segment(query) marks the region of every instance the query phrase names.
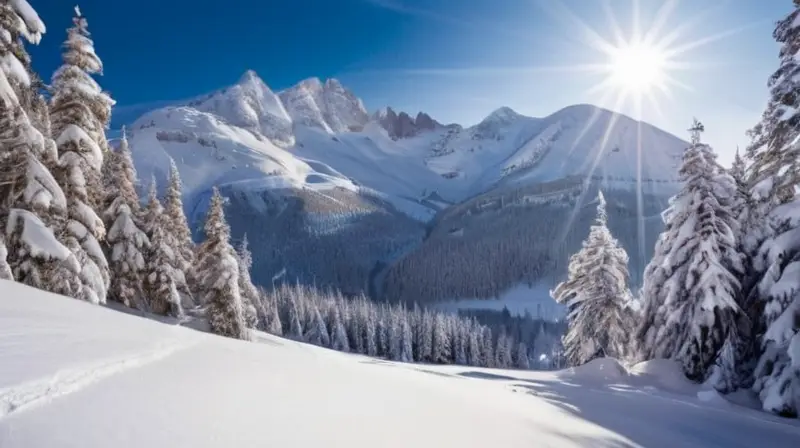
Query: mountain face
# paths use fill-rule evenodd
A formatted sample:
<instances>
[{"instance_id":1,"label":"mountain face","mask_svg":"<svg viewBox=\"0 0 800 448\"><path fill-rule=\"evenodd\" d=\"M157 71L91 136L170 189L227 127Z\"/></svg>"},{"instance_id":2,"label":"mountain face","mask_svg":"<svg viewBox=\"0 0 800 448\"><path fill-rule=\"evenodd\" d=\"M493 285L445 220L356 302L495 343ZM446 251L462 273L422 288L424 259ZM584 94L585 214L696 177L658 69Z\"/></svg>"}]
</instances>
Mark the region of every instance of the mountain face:
<instances>
[{"instance_id":1,"label":"mountain face","mask_svg":"<svg viewBox=\"0 0 800 448\"><path fill-rule=\"evenodd\" d=\"M286 272L284 279L340 288L346 293L367 292L376 297L417 302L499 297L504 290L520 284L549 284L564 277L567 259L585 236L593 216L591 202L601 188L609 201L610 223L631 256L631 272L636 280L662 226L658 215L677 188L677 163L687 143L645 123L590 105L573 105L542 118L527 117L508 108L497 109L475 126L443 125L422 112L413 117L388 107L369 115L360 99L335 80L307 79L284 91L274 92L251 70L235 85L187 102L149 111L130 126L130 142L140 179L153 175L164 186L170 158L175 159L184 181L184 200L191 223L200 230L211 186L219 186L229 200L227 212L236 239L246 233L254 245L254 280L268 286L276 272Z\"/></svg>"},{"instance_id":2,"label":"mountain face","mask_svg":"<svg viewBox=\"0 0 800 448\"><path fill-rule=\"evenodd\" d=\"M261 135L278 144L290 145L294 143L292 131L292 120L280 99L257 75L254 71L247 71L237 84L206 97L193 101L187 104L201 112L210 113L224 119L231 125L243 128L257 135Z\"/></svg>"},{"instance_id":3,"label":"mountain face","mask_svg":"<svg viewBox=\"0 0 800 448\"><path fill-rule=\"evenodd\" d=\"M338 133L353 131L360 131L369 119L368 114L361 100L343 87L338 80L332 79L327 80L324 84L317 78L310 78L280 93L280 97L287 109L293 121L297 124L321 129L327 132Z\"/></svg>"},{"instance_id":4,"label":"mountain face","mask_svg":"<svg viewBox=\"0 0 800 448\"><path fill-rule=\"evenodd\" d=\"M422 133L435 130L443 127L442 125L423 112L419 112L415 119L405 112L396 113L391 107L387 107L373 114L373 120L378 122L386 131L389 136L394 140L413 137Z\"/></svg>"}]
</instances>

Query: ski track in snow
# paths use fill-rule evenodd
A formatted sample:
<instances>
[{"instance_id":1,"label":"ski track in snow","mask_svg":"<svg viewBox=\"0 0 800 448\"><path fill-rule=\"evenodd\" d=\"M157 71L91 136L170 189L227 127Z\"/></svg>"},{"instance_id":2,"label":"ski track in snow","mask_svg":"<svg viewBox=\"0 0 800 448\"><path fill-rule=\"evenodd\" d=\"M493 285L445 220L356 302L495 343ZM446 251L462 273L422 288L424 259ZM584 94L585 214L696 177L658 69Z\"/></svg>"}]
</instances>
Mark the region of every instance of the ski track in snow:
<instances>
[{"instance_id":1,"label":"ski track in snow","mask_svg":"<svg viewBox=\"0 0 800 448\"><path fill-rule=\"evenodd\" d=\"M0 390L0 421L14 413L47 403L55 399L81 390L97 382L114 375L151 364L192 346L194 342L174 341L169 343L161 344L153 350L120 358L107 360L82 367L61 370L48 377Z\"/></svg>"}]
</instances>

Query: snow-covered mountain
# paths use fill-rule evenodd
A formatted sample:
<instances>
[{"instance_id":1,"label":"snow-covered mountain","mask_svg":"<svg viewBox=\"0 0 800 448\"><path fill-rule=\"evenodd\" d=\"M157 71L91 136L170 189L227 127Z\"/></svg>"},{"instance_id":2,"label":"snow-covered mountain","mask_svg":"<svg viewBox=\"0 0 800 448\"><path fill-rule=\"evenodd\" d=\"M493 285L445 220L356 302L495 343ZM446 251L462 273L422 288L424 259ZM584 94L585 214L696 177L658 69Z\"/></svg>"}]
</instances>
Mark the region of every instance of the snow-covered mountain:
<instances>
[{"instance_id":1,"label":"snow-covered mountain","mask_svg":"<svg viewBox=\"0 0 800 448\"><path fill-rule=\"evenodd\" d=\"M200 111L213 114L223 119L230 125L241 127L254 133L263 135L277 144L290 145L294 143L292 132L292 120L278 96L262 81L254 71L247 71L237 84L214 93L208 96L191 101L187 105Z\"/></svg>"},{"instance_id":2,"label":"snow-covered mountain","mask_svg":"<svg viewBox=\"0 0 800 448\"><path fill-rule=\"evenodd\" d=\"M386 131L389 136L394 140L405 138L413 137L422 133L435 130L444 126L432 118L427 114L423 112L419 112L415 117L411 117L408 113L401 111L399 114L390 107L385 107L373 114L372 119L380 124Z\"/></svg>"},{"instance_id":3,"label":"snow-covered mountain","mask_svg":"<svg viewBox=\"0 0 800 448\"><path fill-rule=\"evenodd\" d=\"M176 161L184 181L185 202L191 219L200 220L211 186L218 185L232 197L233 220L247 223L234 228L234 235L261 233L263 238L285 238L288 231L303 241L286 244L299 251L290 256L284 247L271 247L270 254L255 254L255 270L263 269L261 278L299 260L292 258L308 252L305 247L324 234L330 251L316 251L315 255L331 257L353 247L354 229L373 236L359 239L360 249L348 253L340 264L349 274L331 273L330 285L342 287L342 277L350 278L345 289L355 292L372 283L382 263L389 263L419 246L433 217L473 216L444 210L486 195L502 195L566 181L621 192L620 210L643 214L628 199L640 191L651 202L663 203L677 188L677 165L686 142L652 126L592 105L570 106L543 118L527 117L508 108L499 108L475 126L443 125L421 111L415 118L387 107L369 115L360 99L336 80L307 79L284 91L274 92L252 71L247 71L236 84L204 96L148 112L130 126L130 141L140 178L155 177L163 186L171 157ZM301 278L320 282L316 268L308 268ZM339 243L334 236L343 232L352 235Z\"/></svg>"},{"instance_id":4,"label":"snow-covered mountain","mask_svg":"<svg viewBox=\"0 0 800 448\"><path fill-rule=\"evenodd\" d=\"M280 92L280 96L295 124L323 129L328 132L337 133L361 130L368 120L368 114L361 100L342 86L337 79L328 79L324 84L317 78L311 78L303 81L295 86Z\"/></svg>"}]
</instances>

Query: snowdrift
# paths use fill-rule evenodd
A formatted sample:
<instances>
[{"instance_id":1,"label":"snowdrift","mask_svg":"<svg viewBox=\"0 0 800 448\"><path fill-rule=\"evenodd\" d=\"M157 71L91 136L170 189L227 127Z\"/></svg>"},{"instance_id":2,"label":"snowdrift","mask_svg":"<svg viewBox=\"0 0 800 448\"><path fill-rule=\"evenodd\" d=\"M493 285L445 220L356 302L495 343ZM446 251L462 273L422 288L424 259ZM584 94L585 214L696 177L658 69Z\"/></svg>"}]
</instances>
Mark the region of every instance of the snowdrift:
<instances>
[{"instance_id":1,"label":"snowdrift","mask_svg":"<svg viewBox=\"0 0 800 448\"><path fill-rule=\"evenodd\" d=\"M622 381L627 378L628 373L624 366L621 365L618 360L611 358L597 358L583 365L565 370L561 372L561 377L583 380L609 383Z\"/></svg>"},{"instance_id":2,"label":"snowdrift","mask_svg":"<svg viewBox=\"0 0 800 448\"><path fill-rule=\"evenodd\" d=\"M797 447L800 427L748 409L722 412L698 402L686 403L649 394L621 393L591 386L574 376L569 384L556 374L402 364L344 354L259 334L259 344L227 339L42 292L18 284L0 282L0 448L41 447L241 447L452 447L611 446L615 447L736 446Z\"/></svg>"}]
</instances>

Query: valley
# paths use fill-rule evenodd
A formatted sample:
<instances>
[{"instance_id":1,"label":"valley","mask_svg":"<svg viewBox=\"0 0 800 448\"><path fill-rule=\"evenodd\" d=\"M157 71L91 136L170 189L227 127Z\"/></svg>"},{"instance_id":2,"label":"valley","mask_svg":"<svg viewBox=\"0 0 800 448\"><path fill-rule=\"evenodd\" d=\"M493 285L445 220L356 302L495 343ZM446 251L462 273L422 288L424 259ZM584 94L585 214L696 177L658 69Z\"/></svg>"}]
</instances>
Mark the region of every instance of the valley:
<instances>
[{"instance_id":1,"label":"valley","mask_svg":"<svg viewBox=\"0 0 800 448\"><path fill-rule=\"evenodd\" d=\"M500 299L505 292L524 285L547 289L563 278L568 257L579 247L593 218L592 201L600 189L610 200L610 225L630 254L632 279L637 285L662 225L659 214L677 187L677 160L688 143L645 123L590 105L572 105L543 118L526 117L508 108L499 108L475 126L440 123L421 111L416 116L386 108L370 114L360 99L335 80L308 79L285 91L274 92L251 70L235 84L207 95L145 113L126 129L140 180L153 178L165 186L170 159L175 161L184 183L184 201L190 221L197 232L212 186L219 186L228 201L227 210L235 240L247 235L253 246L253 279L268 286L277 272L286 272L281 280L341 289L348 296L363 293L380 300L429 303L468 299ZM531 300L530 309L537 306L544 298Z\"/></svg>"}]
</instances>

